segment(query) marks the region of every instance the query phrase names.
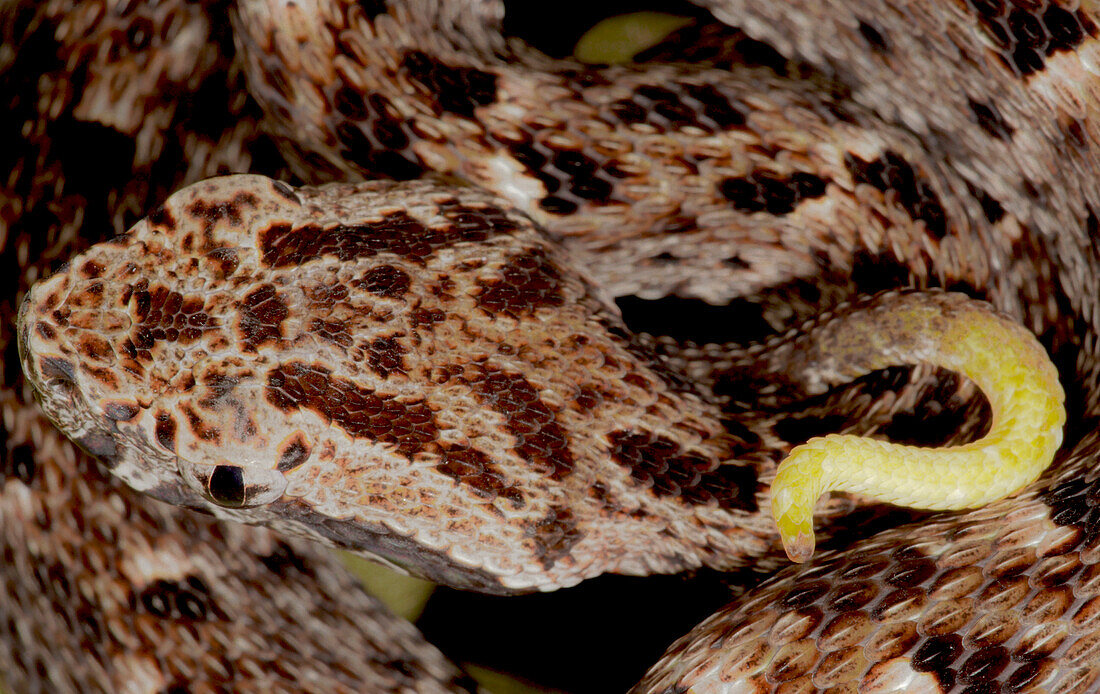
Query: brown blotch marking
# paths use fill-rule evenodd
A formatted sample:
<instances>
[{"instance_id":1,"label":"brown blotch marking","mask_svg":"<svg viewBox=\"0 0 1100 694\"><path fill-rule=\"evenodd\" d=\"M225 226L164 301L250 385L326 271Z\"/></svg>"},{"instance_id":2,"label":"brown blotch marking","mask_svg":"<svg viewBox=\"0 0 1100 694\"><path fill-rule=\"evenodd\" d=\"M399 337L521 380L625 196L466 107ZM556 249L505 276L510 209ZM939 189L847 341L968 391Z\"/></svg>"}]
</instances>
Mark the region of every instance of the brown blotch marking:
<instances>
[{"instance_id":1,"label":"brown blotch marking","mask_svg":"<svg viewBox=\"0 0 1100 694\"><path fill-rule=\"evenodd\" d=\"M155 437L159 445L169 451L176 452L176 434L178 426L176 420L169 412L162 410L158 410L155 414L155 427L154 429Z\"/></svg>"},{"instance_id":2,"label":"brown blotch marking","mask_svg":"<svg viewBox=\"0 0 1100 694\"><path fill-rule=\"evenodd\" d=\"M407 71L410 77L424 88L424 94L432 100L439 111L451 113L469 118L473 117L475 108L489 105L495 102L497 93L496 75L478 69L448 65L422 51L409 51L404 56L401 63L401 68Z\"/></svg>"},{"instance_id":3,"label":"brown blotch marking","mask_svg":"<svg viewBox=\"0 0 1100 694\"><path fill-rule=\"evenodd\" d=\"M119 390L119 383L116 375L112 369L104 367L97 367L85 365L82 368L85 373L108 389L115 391Z\"/></svg>"},{"instance_id":4,"label":"brown blotch marking","mask_svg":"<svg viewBox=\"0 0 1100 694\"><path fill-rule=\"evenodd\" d=\"M913 220L923 220L929 233L937 240L942 240L947 234L947 222L946 213L938 196L928 181L897 153L888 150L883 156L871 161L866 161L852 154L845 154L845 164L855 182L867 184L882 192L895 191L899 202Z\"/></svg>"},{"instance_id":5,"label":"brown blotch marking","mask_svg":"<svg viewBox=\"0 0 1100 694\"><path fill-rule=\"evenodd\" d=\"M755 498L757 474L754 468L709 460L701 455L685 451L678 443L663 436L647 432L620 430L609 433L612 459L629 470L632 477L660 498L679 497L687 503L699 505L713 502L724 508L733 508L753 511L758 507Z\"/></svg>"},{"instance_id":6,"label":"brown blotch marking","mask_svg":"<svg viewBox=\"0 0 1100 694\"><path fill-rule=\"evenodd\" d=\"M299 362L291 362L269 370L267 378L266 397L271 404L285 411L307 409L334 423L355 438L365 438L394 445L403 456L410 457L438 439L438 432L433 413L426 402L378 394L374 391L363 388L349 380L331 376L331 371L320 364L309 365Z\"/></svg>"},{"instance_id":7,"label":"brown blotch marking","mask_svg":"<svg viewBox=\"0 0 1100 694\"><path fill-rule=\"evenodd\" d=\"M766 211L775 215L789 214L803 200L819 198L825 194L827 181L817 176L803 172L796 172L788 176L784 176L765 170L759 170L743 177L724 178L719 184L719 191L727 199L731 201L736 209L748 212Z\"/></svg>"},{"instance_id":8,"label":"brown blotch marking","mask_svg":"<svg viewBox=\"0 0 1100 694\"><path fill-rule=\"evenodd\" d=\"M869 22L861 19L858 23L858 30L870 48L879 53L887 54L890 50L889 43L880 29Z\"/></svg>"},{"instance_id":9,"label":"brown blotch marking","mask_svg":"<svg viewBox=\"0 0 1100 694\"><path fill-rule=\"evenodd\" d=\"M396 299L402 298L408 291L411 281L409 275L402 270L391 265L380 265L371 268L364 273L362 277L355 281L355 285L359 288L379 296Z\"/></svg>"},{"instance_id":10,"label":"brown blotch marking","mask_svg":"<svg viewBox=\"0 0 1100 694\"><path fill-rule=\"evenodd\" d=\"M35 329L39 336L48 341L53 341L57 338L57 333L53 326L43 321L37 321L35 327Z\"/></svg>"},{"instance_id":11,"label":"brown blotch marking","mask_svg":"<svg viewBox=\"0 0 1100 694\"><path fill-rule=\"evenodd\" d=\"M1079 478L1074 478L1055 486L1042 497L1042 501L1050 507L1050 518L1056 525L1075 527L1081 531L1077 546L1083 543L1091 543L1100 533L1100 479L1089 482Z\"/></svg>"},{"instance_id":12,"label":"brown blotch marking","mask_svg":"<svg viewBox=\"0 0 1100 694\"><path fill-rule=\"evenodd\" d=\"M239 266L240 260L237 251L231 248L218 248L206 254L206 258L213 267L217 278L223 280L234 274Z\"/></svg>"},{"instance_id":13,"label":"brown blotch marking","mask_svg":"<svg viewBox=\"0 0 1100 694\"><path fill-rule=\"evenodd\" d=\"M110 360L114 356L114 352L109 342L98 334L92 333L84 333L78 338L77 351L90 361L96 361L105 362Z\"/></svg>"},{"instance_id":14,"label":"brown blotch marking","mask_svg":"<svg viewBox=\"0 0 1100 694\"><path fill-rule=\"evenodd\" d=\"M477 283L483 289L477 297L477 305L492 314L505 313L515 316L527 315L539 308L557 307L565 303L561 290L561 276L542 248L533 248L518 255L510 257L500 272L500 279L478 279Z\"/></svg>"},{"instance_id":15,"label":"brown blotch marking","mask_svg":"<svg viewBox=\"0 0 1100 694\"><path fill-rule=\"evenodd\" d=\"M203 311L204 301L200 295L186 296L160 285L149 289L147 280L143 279L127 288L122 300L133 305L137 324L127 342L123 344L124 352L134 358L151 359L149 352L158 341L178 342L188 344L198 340L205 329L211 325L210 316Z\"/></svg>"},{"instance_id":16,"label":"brown blotch marking","mask_svg":"<svg viewBox=\"0 0 1100 694\"><path fill-rule=\"evenodd\" d=\"M935 675L941 687L945 691L951 690L956 683L957 669L951 667L964 652L961 636L956 633L942 636L935 636L922 640L911 657L911 665L916 672L929 672Z\"/></svg>"},{"instance_id":17,"label":"brown blotch marking","mask_svg":"<svg viewBox=\"0 0 1100 694\"><path fill-rule=\"evenodd\" d=\"M994 104L981 102L969 99L968 104L976 123L988 134L998 139L1005 140L1010 140L1014 134L1014 130L1004 119Z\"/></svg>"},{"instance_id":18,"label":"brown blotch marking","mask_svg":"<svg viewBox=\"0 0 1100 694\"><path fill-rule=\"evenodd\" d=\"M324 366L292 362L272 369L268 374L266 396L269 402L286 412L301 408L312 411L339 426L351 436L393 445L399 454L409 458L420 452L434 453L439 459L436 470L454 479L484 499L491 500L500 497L511 501L517 508L524 503L521 491L509 483L506 476L483 452L464 446L441 446L438 441L438 431L431 408L422 400L402 400L363 388L349 380L335 377Z\"/></svg>"},{"instance_id":19,"label":"brown blotch marking","mask_svg":"<svg viewBox=\"0 0 1100 694\"><path fill-rule=\"evenodd\" d=\"M219 427L207 423L203 419L190 405L185 403L179 406L182 411L194 436L199 440L219 444L221 440L221 433Z\"/></svg>"},{"instance_id":20,"label":"brown blotch marking","mask_svg":"<svg viewBox=\"0 0 1100 694\"><path fill-rule=\"evenodd\" d=\"M431 329L435 324L442 323L446 318L445 313L440 309L431 308L433 309L417 308L410 313L410 324L413 329L422 328Z\"/></svg>"},{"instance_id":21,"label":"brown blotch marking","mask_svg":"<svg viewBox=\"0 0 1100 694\"><path fill-rule=\"evenodd\" d=\"M481 451L465 446L447 446L442 450L440 463L435 466L436 470L468 488L481 498L491 501L499 497L510 501L515 509L521 508L524 504L523 494L520 489L508 482L507 476Z\"/></svg>"},{"instance_id":22,"label":"brown blotch marking","mask_svg":"<svg viewBox=\"0 0 1100 694\"><path fill-rule=\"evenodd\" d=\"M987 221L991 224L995 224L1002 220L1006 214L1002 205L986 191L968 183L967 186L969 192L978 202Z\"/></svg>"},{"instance_id":23,"label":"brown blotch marking","mask_svg":"<svg viewBox=\"0 0 1100 694\"><path fill-rule=\"evenodd\" d=\"M1002 0L968 0L968 5L976 14L980 25L1003 63L1020 76L1026 77L1043 69L1047 58L1060 51L1071 51L1088 37L1097 37L1097 27L1083 9L1068 10L1054 3L1006 2Z\"/></svg>"},{"instance_id":24,"label":"brown blotch marking","mask_svg":"<svg viewBox=\"0 0 1100 694\"><path fill-rule=\"evenodd\" d=\"M578 527L577 522L568 508L562 507L551 507L545 516L531 524L527 530L527 536L535 542L535 555L541 566L548 570L561 559L569 555L572 549L586 535Z\"/></svg>"},{"instance_id":25,"label":"brown blotch marking","mask_svg":"<svg viewBox=\"0 0 1100 694\"><path fill-rule=\"evenodd\" d=\"M82 264L80 268L80 272L85 279L98 279L102 274L104 269L102 265L95 261L89 259Z\"/></svg>"},{"instance_id":26,"label":"brown blotch marking","mask_svg":"<svg viewBox=\"0 0 1100 694\"><path fill-rule=\"evenodd\" d=\"M402 180L417 178L423 173L424 167L413 152L408 151L414 126L410 121L404 118L384 95L376 93L364 95L349 87L341 86L333 96L333 108L346 119L336 125L335 132L343 148L340 152L341 156L367 173Z\"/></svg>"},{"instance_id":27,"label":"brown blotch marking","mask_svg":"<svg viewBox=\"0 0 1100 694\"><path fill-rule=\"evenodd\" d=\"M371 369L382 378L386 378L395 373L405 373L404 357L407 352L395 336L376 338L368 342L365 348L367 356L367 362Z\"/></svg>"},{"instance_id":28,"label":"brown blotch marking","mask_svg":"<svg viewBox=\"0 0 1100 694\"><path fill-rule=\"evenodd\" d=\"M154 226L167 231L174 231L177 223L175 218L167 208L162 205L151 212L147 215L148 221Z\"/></svg>"},{"instance_id":29,"label":"brown blotch marking","mask_svg":"<svg viewBox=\"0 0 1100 694\"><path fill-rule=\"evenodd\" d=\"M280 472L285 473L297 468L307 460L312 450L304 434L298 431L286 439L280 446L279 458L276 469Z\"/></svg>"},{"instance_id":30,"label":"brown blotch marking","mask_svg":"<svg viewBox=\"0 0 1100 694\"><path fill-rule=\"evenodd\" d=\"M549 142L536 142L531 131L523 130L518 138L493 138L509 149L514 159L525 167L528 173L539 180L545 188L546 195L539 203L541 209L558 214L567 214L576 210L580 203L587 201L610 202L614 188L614 173L608 170L608 162L605 157L595 158L577 149L556 147Z\"/></svg>"},{"instance_id":31,"label":"brown blotch marking","mask_svg":"<svg viewBox=\"0 0 1100 694\"><path fill-rule=\"evenodd\" d=\"M9 477L20 481L25 485L31 485L36 476L37 466L34 455L34 449L28 444L21 444L14 447L9 455L0 456L0 487Z\"/></svg>"},{"instance_id":32,"label":"brown blotch marking","mask_svg":"<svg viewBox=\"0 0 1100 694\"><path fill-rule=\"evenodd\" d=\"M540 472L555 480L560 480L572 472L575 462L568 445L567 433L557 420L556 414L541 400L539 393L531 383L520 374L507 372L494 366L480 365L470 383L481 403L504 416L506 429L514 436L516 453Z\"/></svg>"},{"instance_id":33,"label":"brown blotch marking","mask_svg":"<svg viewBox=\"0 0 1100 694\"><path fill-rule=\"evenodd\" d=\"M604 400L604 394L598 389L586 386L581 386L574 399L575 404L583 411L586 412L596 409Z\"/></svg>"},{"instance_id":34,"label":"brown blotch marking","mask_svg":"<svg viewBox=\"0 0 1100 694\"><path fill-rule=\"evenodd\" d=\"M340 346L346 349L351 347L352 343L352 337L347 328L346 322L336 321L327 321L319 318L315 318L311 320L309 327L309 332L329 342Z\"/></svg>"},{"instance_id":35,"label":"brown blotch marking","mask_svg":"<svg viewBox=\"0 0 1100 694\"><path fill-rule=\"evenodd\" d=\"M391 253L421 264L438 249L460 242L483 242L496 232L490 224L469 227L454 225L441 228L430 228L401 210L385 215L381 220L353 225L339 225L325 229L312 224L294 228L287 224L274 224L260 233L263 262L272 267L284 267L297 266L326 255L345 261L373 257L381 253Z\"/></svg>"},{"instance_id":36,"label":"brown blotch marking","mask_svg":"<svg viewBox=\"0 0 1100 694\"><path fill-rule=\"evenodd\" d=\"M218 404L224 401L240 383L240 378L227 375L219 370L217 366L213 366L205 371L201 376L201 381L207 390L206 394L198 400L199 405L207 409L216 408Z\"/></svg>"},{"instance_id":37,"label":"brown blotch marking","mask_svg":"<svg viewBox=\"0 0 1100 694\"><path fill-rule=\"evenodd\" d=\"M289 310L286 304L281 298L273 285L266 284L250 292L239 305L240 315L238 323L238 329L242 336L242 351L255 353L258 347L269 342L277 342L282 336L282 323L289 315Z\"/></svg>"},{"instance_id":38,"label":"brown blotch marking","mask_svg":"<svg viewBox=\"0 0 1100 694\"><path fill-rule=\"evenodd\" d=\"M254 194L242 191L234 195L231 199L218 202L210 202L200 199L194 201L186 207L187 213L205 222L206 231L210 230L215 223L225 220L234 225L240 225L242 221L241 212L244 206L255 206L259 201Z\"/></svg>"},{"instance_id":39,"label":"brown blotch marking","mask_svg":"<svg viewBox=\"0 0 1100 694\"><path fill-rule=\"evenodd\" d=\"M104 291L104 283L100 281L96 282L89 284L70 294L67 301L68 306L72 308L99 308Z\"/></svg>"},{"instance_id":40,"label":"brown blotch marking","mask_svg":"<svg viewBox=\"0 0 1100 694\"><path fill-rule=\"evenodd\" d=\"M490 236L509 233L518 229L517 222L502 209L489 204L481 203L474 205L462 203L456 199L449 199L439 203L439 213L456 227L462 233L478 233L482 230L487 229Z\"/></svg>"},{"instance_id":41,"label":"brown blotch marking","mask_svg":"<svg viewBox=\"0 0 1100 694\"><path fill-rule=\"evenodd\" d=\"M711 85L701 85L675 81L660 85L646 85L636 88L631 97L619 100L609 106L610 115L616 120L625 124L645 123L654 126L662 131L677 130L690 126L700 129L707 133L727 130L745 125L746 119L743 111L733 105L732 101Z\"/></svg>"},{"instance_id":42,"label":"brown blotch marking","mask_svg":"<svg viewBox=\"0 0 1100 694\"><path fill-rule=\"evenodd\" d=\"M103 411L105 417L113 421L129 421L135 418L139 414L140 409L136 403L121 401L111 401L104 404Z\"/></svg>"},{"instance_id":43,"label":"brown blotch marking","mask_svg":"<svg viewBox=\"0 0 1100 694\"><path fill-rule=\"evenodd\" d=\"M292 571L310 577L315 575L310 563L298 555L291 546L282 541L278 541L275 548L270 554L260 557L261 563L270 571L283 578L289 576Z\"/></svg>"},{"instance_id":44,"label":"brown blotch marking","mask_svg":"<svg viewBox=\"0 0 1100 694\"><path fill-rule=\"evenodd\" d=\"M70 361L60 357L42 357L39 361L39 371L44 379L52 379L70 382L75 381L75 365Z\"/></svg>"},{"instance_id":45,"label":"brown blotch marking","mask_svg":"<svg viewBox=\"0 0 1100 694\"><path fill-rule=\"evenodd\" d=\"M227 621L229 617L214 600L206 584L196 576L189 576L185 579L179 581L157 580L139 592L135 597L134 604L139 606L146 612L158 618L182 622L194 622L212 620Z\"/></svg>"}]
</instances>

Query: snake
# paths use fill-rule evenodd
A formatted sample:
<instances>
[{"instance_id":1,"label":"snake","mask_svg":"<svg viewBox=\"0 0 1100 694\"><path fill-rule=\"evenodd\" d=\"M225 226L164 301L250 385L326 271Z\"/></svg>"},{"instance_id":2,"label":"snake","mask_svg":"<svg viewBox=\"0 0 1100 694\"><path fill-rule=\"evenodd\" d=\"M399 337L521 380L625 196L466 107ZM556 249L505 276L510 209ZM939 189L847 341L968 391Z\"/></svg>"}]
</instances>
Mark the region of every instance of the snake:
<instances>
[{"instance_id":1,"label":"snake","mask_svg":"<svg viewBox=\"0 0 1100 694\"><path fill-rule=\"evenodd\" d=\"M1093 6L1021 2L705 2L715 19L743 29L741 62L661 60L600 68L548 57L502 32L498 2L270 2L232 3L9 3L3 6L0 82L11 95L4 246L11 268L4 334L3 596L0 603L4 671L15 691L473 691L476 684L350 584L327 557L294 534L344 546L455 587L503 593L568 586L601 573L660 574L697 568L774 570L786 565L764 499L779 459L821 426L863 434L895 430L901 408L942 397L963 414L943 442L972 441L992 419L969 384L918 368L885 385L826 362L856 327L890 336L890 318L934 306L947 313L980 298L1037 337L1058 368L1069 419L1053 464L1018 495L970 512L938 514L835 548L830 534L868 502L857 494L834 495L815 508L823 552L749 590L672 646L634 691L1094 691L1098 676L1094 543L1097 230L1091 138L1097 25ZM723 307L745 330L716 340L646 338L628 332L613 297ZM32 333L14 314L32 282L85 251L41 287L81 283L39 298L56 326L88 329L64 357L26 362L58 391L36 407L17 349ZM78 395L91 374L110 396L94 417ZM131 489L221 518L265 523L270 529L223 523L150 500ZM364 450L383 476L360 487ZM376 379L369 388L342 371L352 361ZM99 366L119 334L120 370ZM133 305L131 324L107 309ZM44 322L35 339L57 342ZM248 170L260 175L198 180Z\"/></svg>"}]
</instances>

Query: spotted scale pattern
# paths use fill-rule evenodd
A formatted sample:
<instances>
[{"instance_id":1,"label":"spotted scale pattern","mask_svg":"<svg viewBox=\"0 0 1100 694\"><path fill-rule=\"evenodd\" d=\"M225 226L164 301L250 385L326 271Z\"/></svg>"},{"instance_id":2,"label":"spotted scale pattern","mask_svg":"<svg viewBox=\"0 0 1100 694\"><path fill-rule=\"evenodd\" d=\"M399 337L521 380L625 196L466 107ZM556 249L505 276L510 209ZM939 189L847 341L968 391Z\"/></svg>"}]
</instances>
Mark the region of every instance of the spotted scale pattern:
<instances>
[{"instance_id":1,"label":"spotted scale pattern","mask_svg":"<svg viewBox=\"0 0 1100 694\"><path fill-rule=\"evenodd\" d=\"M50 265L157 208L169 190L206 175L251 169L313 183L367 174L409 178L434 170L492 188L546 225L612 294L681 295L726 304L751 335L765 337L811 316L827 316L854 295L899 287L946 286L989 299L1041 336L1063 371L1072 407L1067 452L1020 504L1036 510L1017 538L1049 524L1090 535L1096 368L1095 243L1098 202L1093 186L1095 16L1089 4L830 1L815 3L710 1L717 16L741 27L775 54L815 68L810 80L796 81L790 69L732 76L678 67L595 69L553 62L498 36L499 6L490 1L409 2L237 3L227 17L224 4L138 8L84 2L79 14L65 3L6 3L0 11L8 51L0 53L0 71L16 98L0 123L20 146L8 151L4 214L7 296L16 297ZM865 432L915 433L896 413L915 401L934 403L894 374L800 407L783 400L791 384L738 368L742 352L690 344L670 357L715 393L728 423L754 451L775 442L755 441L731 421L778 408L788 422L776 430L793 440L825 425ZM941 632L911 650L921 675L903 653L889 663L901 679L937 690L1002 690L1041 680L1089 691L1096 663L1087 611L1071 622L1073 640L1040 663L1048 679L1027 680L994 649L961 671L981 643ZM69 447L46 426L13 426L3 529L26 523L20 484L32 478L50 445ZM134 602L164 615L152 626L162 643L172 640L174 616L186 617L201 594L192 584L164 578L168 597ZM543 518L539 557L553 563L578 534L573 516L558 508ZM29 602L40 594L14 589L2 601L7 652L23 652ZM88 649L57 647L59 665L10 659L33 685L48 690ZM735 668L756 689L807 688L808 657L785 659L772 678ZM179 342L193 314L152 314L150 350ZM971 537L951 531L976 520L999 533L1010 514L934 520L948 545L966 548ZM912 541L917 530L907 528L877 554L892 563L924 559L892 552L910 545L936 562L947 552ZM155 445L168 446L191 428L189 416L153 412ZM54 513L42 531L97 549L101 539ZM383 295L407 292L416 273L383 271L360 279ZM739 210L718 186L722 179L753 181L753 210ZM825 180L825 195L803 199L782 184L798 173ZM407 357L385 341L367 350L390 378ZM290 470L307 453L304 439L292 439L269 464ZM33 585L31 562L6 561L5 587ZM21 391L10 321L6 321L5 384ZM829 668L858 671L868 651L839 647ZM643 445L689 472L692 458L654 438ZM442 328L449 316L439 308L411 312L410 326ZM237 260L222 248L207 256L213 276L232 274ZM229 395L224 378L195 381L211 403ZM1012 561L975 559L991 575L1032 560L1026 551ZM748 687L727 677L695 679L695 690ZM1066 567L1089 566L1087 541L1064 553ZM273 328L253 311L257 350L275 338ZM339 321L327 318L318 339L348 343ZM5 424L30 406L24 389L4 409ZM229 471L215 485L224 501L243 483ZM260 114L281 151L252 139ZM84 446L110 459L110 437L87 436ZM969 416L960 433L981 430L981 408L961 408ZM1065 584L1087 596L1084 569L1065 575ZM124 422L133 405L119 400L102 411ZM873 591L862 584L851 590L853 611ZM124 651L93 658L93 666L126 660ZM679 691L673 676L653 675L664 691ZM582 391L578 403L598 402L598 392ZM833 610L810 590L807 604ZM81 468L63 468L61 476L88 476ZM317 289L341 301L342 287ZM642 116L626 102L653 108ZM303 39L275 44L275 34ZM91 563L112 576L114 564ZM238 69L249 74L250 99ZM11 543L13 560L27 546ZM89 355L104 347L84 340ZM443 577L467 585L469 575Z\"/></svg>"}]
</instances>

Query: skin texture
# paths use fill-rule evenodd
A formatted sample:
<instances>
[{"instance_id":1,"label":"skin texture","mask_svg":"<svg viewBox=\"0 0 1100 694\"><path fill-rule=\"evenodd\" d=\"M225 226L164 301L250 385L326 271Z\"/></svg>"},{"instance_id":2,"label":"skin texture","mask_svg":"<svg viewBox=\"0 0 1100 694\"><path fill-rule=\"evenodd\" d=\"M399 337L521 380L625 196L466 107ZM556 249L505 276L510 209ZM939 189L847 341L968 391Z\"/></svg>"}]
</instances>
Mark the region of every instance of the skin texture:
<instances>
[{"instance_id":1,"label":"skin texture","mask_svg":"<svg viewBox=\"0 0 1100 694\"><path fill-rule=\"evenodd\" d=\"M676 296L727 305L749 328L735 346L644 341L720 420L709 424L752 442L745 453L765 484L767 466L833 414L830 431L906 433L897 412L935 402L959 416L937 443L973 439L989 418L957 384L938 390L927 371L904 376L897 391L871 379L814 400L794 374L797 341L779 337L753 349L743 344L842 311L881 289L947 287L983 298L1039 336L1061 371L1070 415L1064 446L1051 468L1017 499L876 536L782 574L701 625L646 676L637 691L777 690L834 686L872 691L967 688L1089 691L1097 679L1094 487L1097 281L1093 80L1096 25L1089 4L1070 10L913 2L900 7L869 1L840 3L722 3L714 8L797 63L734 70L666 65L602 71L550 60L492 33L501 11L492 3L404 5L385 12L373 3L246 3L200 7L125 8L66 19L66 4L4 6L5 51L0 73L17 98L3 127L18 147L5 184L4 233L9 317L28 286L50 267L156 209L173 189L204 176L248 169L312 184L385 175L409 178L434 171L493 190L543 225L607 295ZM128 493L87 468L94 464L44 422L19 374L12 320L5 321L4 422L7 432L2 504L4 658L21 691L75 689L78 681L112 692L135 680L150 690L192 671L160 658L133 676L134 644L90 656L73 629L33 627L61 605L62 624L135 619L130 600L77 602L112 575L124 587L143 585L122 569L127 553L105 556L105 531L46 481L79 480L93 499ZM639 505L675 507L668 463L652 452L629 467ZM771 549L757 545L729 560L721 551L676 558L683 566L748 560L765 571L779 562ZM156 643L188 640L188 624L171 616L146 621ZM34 576L50 557L71 585L54 599ZM246 687L251 655L206 647L198 658L236 659L234 686ZM269 601L249 602L256 592L238 591L231 600L247 616L269 615ZM112 526L153 538L162 529L131 513ZM821 507L822 520L842 516L860 500L838 495ZM115 679L65 680L84 666ZM77 152L74 142L99 144L104 156ZM139 16L158 30L126 32ZM42 536L24 542L32 517ZM231 546L211 555L242 556ZM220 570L201 575L209 588Z\"/></svg>"}]
</instances>

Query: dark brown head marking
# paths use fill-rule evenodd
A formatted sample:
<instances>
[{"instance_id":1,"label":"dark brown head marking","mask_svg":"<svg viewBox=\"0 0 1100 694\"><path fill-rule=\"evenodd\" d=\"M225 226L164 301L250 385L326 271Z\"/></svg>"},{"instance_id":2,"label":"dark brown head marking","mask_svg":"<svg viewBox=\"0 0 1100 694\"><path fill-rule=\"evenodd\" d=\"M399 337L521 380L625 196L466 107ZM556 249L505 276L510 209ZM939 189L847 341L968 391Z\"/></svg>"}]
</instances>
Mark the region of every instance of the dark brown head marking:
<instances>
[{"instance_id":1,"label":"dark brown head marking","mask_svg":"<svg viewBox=\"0 0 1100 694\"><path fill-rule=\"evenodd\" d=\"M113 421L129 421L135 418L141 410L136 403L121 401L112 401L104 404L103 412L105 417Z\"/></svg>"},{"instance_id":2,"label":"dark brown head marking","mask_svg":"<svg viewBox=\"0 0 1100 694\"><path fill-rule=\"evenodd\" d=\"M666 437L645 432L619 430L608 435L612 445L611 457L618 463L629 469L633 478L650 489L658 497L679 497L689 504L705 504L714 501L721 507L754 510L757 506L755 499L757 476L753 467L713 462L698 454L686 451L676 442Z\"/></svg>"},{"instance_id":3,"label":"dark brown head marking","mask_svg":"<svg viewBox=\"0 0 1100 694\"><path fill-rule=\"evenodd\" d=\"M408 290L410 285L410 276L402 270L391 265L379 265L368 269L356 283L358 287L379 296L397 299L402 298Z\"/></svg>"},{"instance_id":4,"label":"dark brown head marking","mask_svg":"<svg viewBox=\"0 0 1100 694\"><path fill-rule=\"evenodd\" d=\"M221 433L219 427L203 420L201 416L196 412L194 408L187 404L182 404L180 407L195 438L201 441L211 442L220 445L221 439Z\"/></svg>"},{"instance_id":5,"label":"dark brown head marking","mask_svg":"<svg viewBox=\"0 0 1100 694\"><path fill-rule=\"evenodd\" d=\"M572 472L574 465L574 458L568 446L568 438L565 430L557 420L555 413L543 402L534 386L520 374L506 372L494 366L480 366L471 384L480 401L505 417L505 426L516 439L515 447L518 454L536 469L557 481Z\"/></svg>"},{"instance_id":6,"label":"dark brown head marking","mask_svg":"<svg viewBox=\"0 0 1100 694\"><path fill-rule=\"evenodd\" d=\"M240 261L236 250L229 248L219 248L210 252L205 256L207 260L214 269L216 276L219 280L223 280L229 277L236 271L239 266Z\"/></svg>"},{"instance_id":7,"label":"dark brown head marking","mask_svg":"<svg viewBox=\"0 0 1100 694\"><path fill-rule=\"evenodd\" d=\"M297 361L274 368L268 373L266 395L269 402L285 411L302 408L312 411L340 426L352 437L371 439L395 445L401 454L410 457L438 438L438 432L432 411L424 401L400 399L394 396L382 395L361 387L349 380L332 376L328 369L318 364L307 365Z\"/></svg>"},{"instance_id":8,"label":"dark brown head marking","mask_svg":"<svg viewBox=\"0 0 1100 694\"><path fill-rule=\"evenodd\" d=\"M276 291L274 285L264 285L249 293L239 304L239 316L238 327L242 340L242 351L254 353L263 344L279 340L282 335L282 323L289 315L288 307Z\"/></svg>"},{"instance_id":9,"label":"dark brown head marking","mask_svg":"<svg viewBox=\"0 0 1100 694\"><path fill-rule=\"evenodd\" d=\"M148 288L148 281L143 279L127 289L122 300L133 304L137 325L123 347L128 356L149 361L151 357L148 352L160 341L191 343L198 339L210 324L210 316L203 311L204 301L201 296L184 296L163 286Z\"/></svg>"},{"instance_id":10,"label":"dark brown head marking","mask_svg":"<svg viewBox=\"0 0 1100 694\"><path fill-rule=\"evenodd\" d=\"M167 231L174 231L176 227L176 220L169 210L162 205L151 212L147 217L150 223L154 226Z\"/></svg>"},{"instance_id":11,"label":"dark brown head marking","mask_svg":"<svg viewBox=\"0 0 1100 694\"><path fill-rule=\"evenodd\" d=\"M406 352L396 336L374 338L364 347L367 355L367 362L371 369L382 378L386 378L395 373L405 373L404 356Z\"/></svg>"},{"instance_id":12,"label":"dark brown head marking","mask_svg":"<svg viewBox=\"0 0 1100 694\"><path fill-rule=\"evenodd\" d=\"M478 305L490 313L506 313L516 316L528 315L539 308L561 306L564 300L561 291L561 276L542 248L534 248L510 258L501 270L499 279L477 280L482 289L477 298Z\"/></svg>"},{"instance_id":13,"label":"dark brown head marking","mask_svg":"<svg viewBox=\"0 0 1100 694\"><path fill-rule=\"evenodd\" d=\"M451 446L443 450L440 463L434 467L437 471L452 478L458 483L466 487L479 497L487 501L491 501L499 497L509 500L516 509L524 505L523 493L516 487L508 482L506 475L483 452L464 446Z\"/></svg>"},{"instance_id":14,"label":"dark brown head marking","mask_svg":"<svg viewBox=\"0 0 1100 694\"><path fill-rule=\"evenodd\" d=\"M280 454L276 469L280 472L284 473L294 469L303 464L309 457L312 449L302 432L295 432L280 445Z\"/></svg>"},{"instance_id":15,"label":"dark brown head marking","mask_svg":"<svg viewBox=\"0 0 1100 694\"><path fill-rule=\"evenodd\" d=\"M158 410L155 415L155 436L158 443L167 450L174 452L176 451L176 433L178 425L174 417L169 413L163 410Z\"/></svg>"},{"instance_id":16,"label":"dark brown head marking","mask_svg":"<svg viewBox=\"0 0 1100 694\"><path fill-rule=\"evenodd\" d=\"M584 537L584 533L578 529L577 523L569 509L564 507L551 507L545 516L532 524L528 530L528 534L535 542L535 551L537 559L544 569L549 569L559 560L568 555L574 546Z\"/></svg>"}]
</instances>

